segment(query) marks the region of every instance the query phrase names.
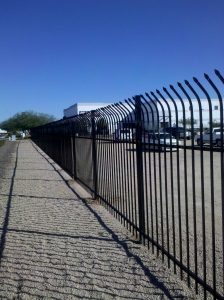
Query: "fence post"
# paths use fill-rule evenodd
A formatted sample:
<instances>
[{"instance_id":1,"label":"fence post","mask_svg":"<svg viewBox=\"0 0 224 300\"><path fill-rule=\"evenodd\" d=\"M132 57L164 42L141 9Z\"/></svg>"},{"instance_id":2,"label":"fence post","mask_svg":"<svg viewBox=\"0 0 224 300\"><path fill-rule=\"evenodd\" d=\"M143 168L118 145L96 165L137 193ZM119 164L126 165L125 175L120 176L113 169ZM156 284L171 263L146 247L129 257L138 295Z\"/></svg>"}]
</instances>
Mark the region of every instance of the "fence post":
<instances>
[{"instance_id":1,"label":"fence post","mask_svg":"<svg viewBox=\"0 0 224 300\"><path fill-rule=\"evenodd\" d=\"M137 183L138 197L139 219L139 241L144 244L145 224L145 217L144 198L144 190L143 169L143 157L142 152L143 148L142 141L142 118L141 101L141 97L139 96L135 96L135 104L136 126L136 151L137 173Z\"/></svg>"},{"instance_id":2,"label":"fence post","mask_svg":"<svg viewBox=\"0 0 224 300\"><path fill-rule=\"evenodd\" d=\"M71 148L71 152L72 168L72 176L75 181L77 179L76 164L76 155L75 150L76 152L75 145L75 136L72 124L70 121L70 136Z\"/></svg>"},{"instance_id":3,"label":"fence post","mask_svg":"<svg viewBox=\"0 0 224 300\"><path fill-rule=\"evenodd\" d=\"M72 137L72 147L73 163L73 175L75 180L77 180L77 172L76 157L76 137L75 133Z\"/></svg>"},{"instance_id":4,"label":"fence post","mask_svg":"<svg viewBox=\"0 0 224 300\"><path fill-rule=\"evenodd\" d=\"M93 168L93 176L94 194L94 199L96 199L97 198L98 190L97 191L98 186L97 169L97 161L96 144L96 131L95 116L95 112L93 109L91 112L91 123L92 131L91 129L92 135L92 150Z\"/></svg>"}]
</instances>

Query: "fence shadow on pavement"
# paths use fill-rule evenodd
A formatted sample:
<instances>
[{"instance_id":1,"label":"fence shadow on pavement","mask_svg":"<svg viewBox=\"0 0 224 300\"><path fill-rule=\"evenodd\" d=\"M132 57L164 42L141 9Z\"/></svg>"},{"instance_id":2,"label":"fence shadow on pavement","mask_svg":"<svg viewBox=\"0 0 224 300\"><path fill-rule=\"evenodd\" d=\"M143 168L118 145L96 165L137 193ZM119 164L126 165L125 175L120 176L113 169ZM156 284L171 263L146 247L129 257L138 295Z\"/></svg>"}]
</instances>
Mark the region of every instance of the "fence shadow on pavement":
<instances>
[{"instance_id":1,"label":"fence shadow on pavement","mask_svg":"<svg viewBox=\"0 0 224 300\"><path fill-rule=\"evenodd\" d=\"M118 235L113 231L93 207L89 204L87 200L79 196L76 190L73 189L69 183L69 181L65 179L61 173L55 167L55 166L43 151L42 151L33 143L34 147L41 156L49 163L59 175L68 187L84 204L87 209L92 213L99 223L109 234L112 238L125 252L128 258L133 258L142 270L147 277L150 283L160 291L154 295L160 295L161 297L165 296L170 299L177 298L185 298L181 293L181 290L176 288L176 292L180 294L174 297L164 283L168 283L169 279L164 276L158 275L154 275L147 265L146 266L139 256L135 254L131 251L130 242L135 243L137 242L131 239L127 240L119 239ZM170 281L169 284L173 284Z\"/></svg>"},{"instance_id":2,"label":"fence shadow on pavement","mask_svg":"<svg viewBox=\"0 0 224 300\"><path fill-rule=\"evenodd\" d=\"M0 258L1 262L0 283L0 299L21 299L25 296L31 299L42 299L46 297L52 299L166 299L176 299L185 298L183 289L176 286L176 282L162 271L157 270L155 262L146 263L136 252L141 246L135 243L131 239L120 237L110 225L86 199L81 198L46 155L33 144L36 150L54 169L74 195L74 199L70 198L66 199L44 196L38 196L14 193L13 188L18 158L18 147L14 171L11 180L9 194L1 194L8 198L3 226L0 230L1 234ZM65 202L75 206L82 201L83 213L72 219L72 213L69 220L65 220L62 208ZM60 211L53 219L48 220L48 212L45 208L46 204L57 209L57 203L61 204ZM20 215L13 220L17 208ZM71 222L71 226L65 226ZM77 228L75 234L73 228ZM133 279L130 283L130 275ZM77 196L80 200L76 201Z\"/></svg>"},{"instance_id":3,"label":"fence shadow on pavement","mask_svg":"<svg viewBox=\"0 0 224 300\"><path fill-rule=\"evenodd\" d=\"M18 155L19 143L18 143L16 151L16 155L15 166L13 170L13 172L10 185L9 194L7 195L8 199L7 201L5 217L3 223L3 228L1 229L0 246L0 266L1 268L1 264L4 250L5 247L6 237L9 221L10 213L12 198L13 189L15 177L17 167L18 159Z\"/></svg>"}]
</instances>

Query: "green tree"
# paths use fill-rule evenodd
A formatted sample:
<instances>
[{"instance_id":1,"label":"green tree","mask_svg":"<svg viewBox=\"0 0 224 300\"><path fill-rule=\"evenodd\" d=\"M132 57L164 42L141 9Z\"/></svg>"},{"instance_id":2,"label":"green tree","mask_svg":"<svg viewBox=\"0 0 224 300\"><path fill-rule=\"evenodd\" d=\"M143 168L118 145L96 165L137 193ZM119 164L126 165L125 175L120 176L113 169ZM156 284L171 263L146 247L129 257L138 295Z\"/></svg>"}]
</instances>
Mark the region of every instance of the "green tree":
<instances>
[{"instance_id":1,"label":"green tree","mask_svg":"<svg viewBox=\"0 0 224 300\"><path fill-rule=\"evenodd\" d=\"M34 127L46 124L55 120L54 116L42 113L36 113L32 111L27 111L25 112L17 113L12 117L0 123L0 128L11 132L14 132L19 130L24 131L28 130Z\"/></svg>"},{"instance_id":2,"label":"green tree","mask_svg":"<svg viewBox=\"0 0 224 300\"><path fill-rule=\"evenodd\" d=\"M211 126L212 128L217 127L221 127L221 123L219 121L215 120L213 120L211 124L209 121L209 124L213 125Z\"/></svg>"},{"instance_id":3,"label":"green tree","mask_svg":"<svg viewBox=\"0 0 224 300\"><path fill-rule=\"evenodd\" d=\"M183 125L185 124L185 126L191 126L191 120L192 122L191 118L185 118L187 119L182 120L184 119L179 120L179 123ZM197 124L197 120L193 119L193 123L194 125Z\"/></svg>"}]
</instances>

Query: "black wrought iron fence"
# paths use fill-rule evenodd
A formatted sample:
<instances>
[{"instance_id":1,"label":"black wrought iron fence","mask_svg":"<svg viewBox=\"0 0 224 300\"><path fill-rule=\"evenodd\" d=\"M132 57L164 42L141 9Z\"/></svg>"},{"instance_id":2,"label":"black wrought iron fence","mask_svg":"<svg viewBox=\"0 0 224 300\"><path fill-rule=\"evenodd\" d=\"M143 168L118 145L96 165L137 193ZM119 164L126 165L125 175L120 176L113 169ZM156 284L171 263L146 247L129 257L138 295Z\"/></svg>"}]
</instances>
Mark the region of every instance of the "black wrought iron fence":
<instances>
[{"instance_id":1,"label":"black wrought iron fence","mask_svg":"<svg viewBox=\"0 0 224 300\"><path fill-rule=\"evenodd\" d=\"M121 102L87 113L58 121L39 127L33 128L31 132L33 141L78 181L91 191L94 197L99 199L139 240L159 256L173 268L175 273L179 272L181 279L186 279L189 285L195 284L196 293L203 293L205 298L223 299L224 249L224 178L223 143L223 97L217 86L224 83L222 75L215 70L215 82L206 74L203 84L193 77L193 84L186 81L182 84L178 83L177 88L171 85L163 90L139 95Z\"/></svg>"}]
</instances>

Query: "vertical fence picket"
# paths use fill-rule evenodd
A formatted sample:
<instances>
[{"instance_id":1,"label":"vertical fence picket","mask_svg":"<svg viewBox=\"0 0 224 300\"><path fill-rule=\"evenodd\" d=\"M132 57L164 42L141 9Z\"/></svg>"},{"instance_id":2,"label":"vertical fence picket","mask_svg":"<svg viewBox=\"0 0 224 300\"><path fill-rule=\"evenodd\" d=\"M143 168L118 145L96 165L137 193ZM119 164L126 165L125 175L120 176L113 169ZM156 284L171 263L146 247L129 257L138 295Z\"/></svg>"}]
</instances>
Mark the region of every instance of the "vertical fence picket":
<instances>
[{"instance_id":1,"label":"vertical fence picket","mask_svg":"<svg viewBox=\"0 0 224 300\"><path fill-rule=\"evenodd\" d=\"M97 156L96 135L96 128L95 115L95 111L91 111L91 123L92 141L92 152L93 170L93 178L94 184L93 182L94 194L94 199L96 199L98 194L98 182L97 165Z\"/></svg>"},{"instance_id":2,"label":"vertical fence picket","mask_svg":"<svg viewBox=\"0 0 224 300\"><path fill-rule=\"evenodd\" d=\"M142 117L141 100L140 96L135 96L135 100L136 120L136 155L137 171L138 201L138 205L139 213L138 211L139 219L139 238L141 242L144 242L145 232L145 222L144 201L144 191L143 166L142 145Z\"/></svg>"}]
</instances>

